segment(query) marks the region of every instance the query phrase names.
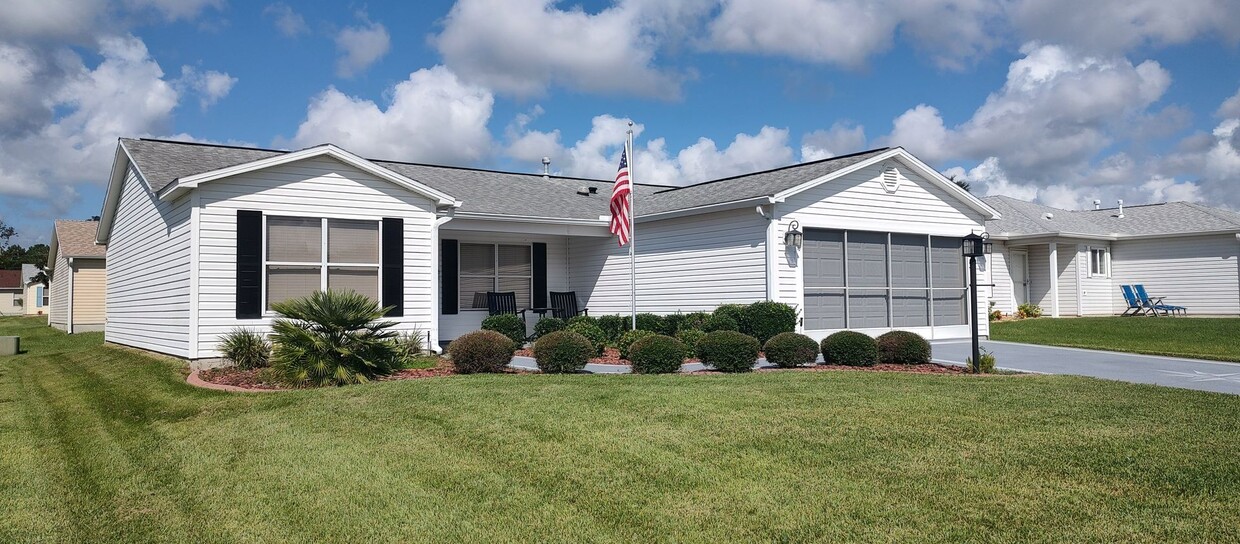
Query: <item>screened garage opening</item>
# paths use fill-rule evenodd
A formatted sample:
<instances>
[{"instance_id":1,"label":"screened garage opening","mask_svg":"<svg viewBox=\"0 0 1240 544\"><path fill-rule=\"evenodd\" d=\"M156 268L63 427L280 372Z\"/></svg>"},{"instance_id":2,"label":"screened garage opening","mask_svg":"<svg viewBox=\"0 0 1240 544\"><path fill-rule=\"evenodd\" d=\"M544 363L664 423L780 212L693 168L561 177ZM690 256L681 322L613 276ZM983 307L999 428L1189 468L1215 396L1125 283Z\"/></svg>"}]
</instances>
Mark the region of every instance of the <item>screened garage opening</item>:
<instances>
[{"instance_id":1,"label":"screened garage opening","mask_svg":"<svg viewBox=\"0 0 1240 544\"><path fill-rule=\"evenodd\" d=\"M912 329L967 325L966 268L961 251L962 239L915 234L847 230L805 229L803 250L804 328L810 330L867 329Z\"/></svg>"}]
</instances>

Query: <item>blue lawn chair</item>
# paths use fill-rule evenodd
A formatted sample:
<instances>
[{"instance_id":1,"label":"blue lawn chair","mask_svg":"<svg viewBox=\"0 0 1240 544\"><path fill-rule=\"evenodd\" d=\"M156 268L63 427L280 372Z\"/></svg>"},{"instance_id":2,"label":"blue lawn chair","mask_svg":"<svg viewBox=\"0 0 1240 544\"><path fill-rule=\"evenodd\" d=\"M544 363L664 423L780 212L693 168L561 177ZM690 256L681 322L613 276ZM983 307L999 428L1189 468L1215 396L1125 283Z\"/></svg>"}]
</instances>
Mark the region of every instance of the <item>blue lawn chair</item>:
<instances>
[{"instance_id":1,"label":"blue lawn chair","mask_svg":"<svg viewBox=\"0 0 1240 544\"><path fill-rule=\"evenodd\" d=\"M1120 316L1133 316L1144 315L1149 311L1141 302L1131 285L1121 285L1121 290L1128 308Z\"/></svg>"},{"instance_id":2,"label":"blue lawn chair","mask_svg":"<svg viewBox=\"0 0 1240 544\"><path fill-rule=\"evenodd\" d=\"M1174 315L1177 313L1187 314L1187 307L1165 304L1163 302L1163 297L1150 297L1142 284L1134 284L1133 287L1142 304L1147 308L1153 311L1155 316L1158 316L1157 312L1162 311L1166 315Z\"/></svg>"}]
</instances>

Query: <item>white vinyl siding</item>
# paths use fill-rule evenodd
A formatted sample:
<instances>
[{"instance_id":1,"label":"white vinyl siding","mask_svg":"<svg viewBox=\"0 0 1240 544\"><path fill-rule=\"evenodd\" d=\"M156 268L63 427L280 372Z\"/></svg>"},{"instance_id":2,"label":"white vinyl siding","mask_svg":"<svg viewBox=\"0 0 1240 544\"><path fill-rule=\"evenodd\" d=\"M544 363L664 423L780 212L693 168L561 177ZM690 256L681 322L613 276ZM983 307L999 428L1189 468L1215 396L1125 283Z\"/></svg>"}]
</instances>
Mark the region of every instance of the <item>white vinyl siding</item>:
<instances>
[{"instance_id":1,"label":"white vinyl siding","mask_svg":"<svg viewBox=\"0 0 1240 544\"><path fill-rule=\"evenodd\" d=\"M269 325L270 318L236 320L236 210L261 210L265 215L378 221L385 217L404 218L404 316L390 319L398 322L397 330L434 329L433 256L434 203L423 196L328 157L318 157L208 182L196 189L201 207L199 223L198 336L198 358L219 357L216 347L220 336L239 326L261 329Z\"/></svg>"},{"instance_id":2,"label":"white vinyl siding","mask_svg":"<svg viewBox=\"0 0 1240 544\"><path fill-rule=\"evenodd\" d=\"M767 221L750 208L637 223L635 240L637 245L636 279L638 311L665 314L680 312L709 311L724 303L747 303L766 299L766 265L765 242ZM618 247L615 238L595 238L575 237L570 239L569 283L591 315L628 314L630 310L629 260L627 247Z\"/></svg>"},{"instance_id":3,"label":"white vinyl siding","mask_svg":"<svg viewBox=\"0 0 1240 544\"><path fill-rule=\"evenodd\" d=\"M558 236L465 230L451 230L455 222L449 221L440 232L441 239L457 240L462 248L472 244L494 249L495 245L532 247L533 243L545 243L547 248L547 285L549 291L562 291L571 290L568 280L568 237ZM439 321L441 339L450 340L469 332L479 329L482 321L488 314L483 300L481 309L473 309L473 295L464 295L468 288L463 281L459 286L460 305L457 314L441 315ZM580 308L590 308L590 315L602 315L593 307L587 305L585 295L578 289ZM531 331L538 316L527 313L527 325ZM608 240L614 246L614 239L597 238L592 240ZM464 257L460 266L465 271Z\"/></svg>"},{"instance_id":4,"label":"white vinyl siding","mask_svg":"<svg viewBox=\"0 0 1240 544\"><path fill-rule=\"evenodd\" d=\"M1126 307L1119 289L1124 284L1143 284L1151 295L1164 297L1164 303L1188 307L1189 315L1240 315L1240 281L1238 267L1240 240L1230 234L1142 240L1117 241L1112 243L1112 282L1115 286L1111 298L1114 309L1122 309Z\"/></svg>"},{"instance_id":5,"label":"white vinyl siding","mask_svg":"<svg viewBox=\"0 0 1240 544\"><path fill-rule=\"evenodd\" d=\"M131 166L126 174L107 247L106 276L107 282L105 339L110 342L183 357L188 357L190 309L190 199L186 197L170 202L157 200ZM74 322L78 321L75 308Z\"/></svg>"},{"instance_id":6,"label":"white vinyl siding","mask_svg":"<svg viewBox=\"0 0 1240 544\"><path fill-rule=\"evenodd\" d=\"M1119 287L1113 284L1110 274L1111 269L1110 262L1109 249L1105 242L1098 241L1079 246L1080 250L1077 257L1079 261L1080 309L1072 315L1092 316L1113 314L1112 301L1114 297L1112 291L1119 292ZM1099 254L1102 260L1099 264L1095 262L1095 251ZM1094 273L1095 265L1101 265L1101 273ZM1076 297L1076 291L1071 291L1070 296Z\"/></svg>"},{"instance_id":7,"label":"white vinyl siding","mask_svg":"<svg viewBox=\"0 0 1240 544\"><path fill-rule=\"evenodd\" d=\"M801 308L804 285L802 275L804 266L799 253L785 244L783 238L792 220L798 221L802 230L814 228L884 232L922 236L928 235L957 238L983 230L985 218L982 214L969 208L954 195L918 175L897 160L889 163L895 167L900 177L899 187L892 193L890 180L883 178L883 165L873 165L792 196L786 202L775 205L777 217L775 299ZM967 336L967 326L936 326L934 330L909 326L901 326L938 339ZM981 334L988 335L988 325L985 319L986 305L984 300L978 309ZM805 332L819 339L837 329L811 329L807 322ZM936 306L938 311L945 312L952 301L940 300ZM878 334L890 329L883 327L864 330ZM964 269L962 257L958 248L955 253ZM911 322L913 316L903 316L901 322Z\"/></svg>"},{"instance_id":8,"label":"white vinyl siding","mask_svg":"<svg viewBox=\"0 0 1240 544\"><path fill-rule=\"evenodd\" d=\"M1006 315L1014 314L1016 306L1015 292L1018 288L1013 281L1013 273L1009 268L1018 265L1009 258L1009 248L1002 242L995 242L993 246L993 253L987 257L987 270L991 284L989 300L996 302L994 308Z\"/></svg>"}]
</instances>

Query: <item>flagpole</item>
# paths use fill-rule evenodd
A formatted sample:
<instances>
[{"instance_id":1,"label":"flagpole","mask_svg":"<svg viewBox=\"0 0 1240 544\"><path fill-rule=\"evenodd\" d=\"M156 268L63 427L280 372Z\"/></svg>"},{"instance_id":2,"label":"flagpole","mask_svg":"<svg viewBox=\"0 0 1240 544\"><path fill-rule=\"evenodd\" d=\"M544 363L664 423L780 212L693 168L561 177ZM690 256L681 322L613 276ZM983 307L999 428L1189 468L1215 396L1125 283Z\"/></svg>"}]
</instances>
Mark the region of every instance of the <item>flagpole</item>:
<instances>
[{"instance_id":1,"label":"flagpole","mask_svg":"<svg viewBox=\"0 0 1240 544\"><path fill-rule=\"evenodd\" d=\"M635 158L633 154L633 123L630 119L628 123L626 153L628 158L629 176L629 217L630 223L629 227L630 287L631 317L631 325L633 330L637 329L636 317L637 313L635 282L635 192Z\"/></svg>"}]
</instances>

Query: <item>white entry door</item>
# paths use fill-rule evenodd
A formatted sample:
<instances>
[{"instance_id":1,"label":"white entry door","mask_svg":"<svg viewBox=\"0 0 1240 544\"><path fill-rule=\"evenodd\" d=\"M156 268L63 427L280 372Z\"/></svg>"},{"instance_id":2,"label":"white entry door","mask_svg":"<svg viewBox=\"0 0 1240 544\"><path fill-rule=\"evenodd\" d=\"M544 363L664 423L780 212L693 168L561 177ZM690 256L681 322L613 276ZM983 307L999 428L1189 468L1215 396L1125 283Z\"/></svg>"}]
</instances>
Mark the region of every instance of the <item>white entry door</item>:
<instances>
[{"instance_id":1,"label":"white entry door","mask_svg":"<svg viewBox=\"0 0 1240 544\"><path fill-rule=\"evenodd\" d=\"M1014 251L1009 254L1008 265L1009 273L1013 286L1013 294L1016 305L1024 304L1028 302L1028 296L1029 286L1027 270L1027 252L1023 251Z\"/></svg>"}]
</instances>

